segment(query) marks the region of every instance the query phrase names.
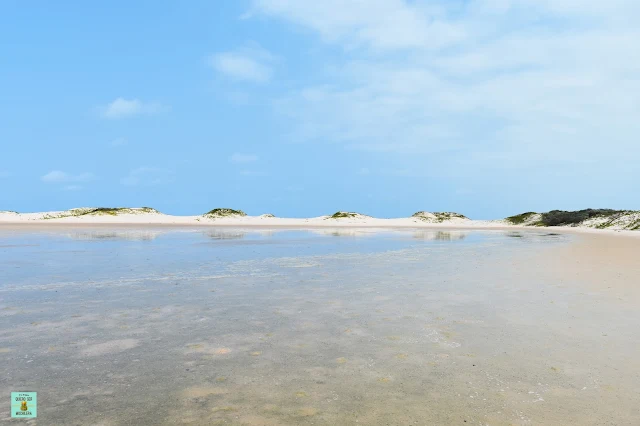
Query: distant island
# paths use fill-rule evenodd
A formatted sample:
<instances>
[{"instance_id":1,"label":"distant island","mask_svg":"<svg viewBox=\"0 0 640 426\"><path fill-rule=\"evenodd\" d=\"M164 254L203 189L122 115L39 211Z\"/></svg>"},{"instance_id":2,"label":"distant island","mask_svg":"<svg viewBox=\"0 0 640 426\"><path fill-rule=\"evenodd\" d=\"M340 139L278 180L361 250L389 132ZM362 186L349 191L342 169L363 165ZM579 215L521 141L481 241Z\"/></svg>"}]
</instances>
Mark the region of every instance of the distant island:
<instances>
[{"instance_id":1,"label":"distant island","mask_svg":"<svg viewBox=\"0 0 640 426\"><path fill-rule=\"evenodd\" d=\"M105 224L149 224L255 226L328 227L440 227L479 228L524 227L558 227L624 230L640 230L640 211L630 210L596 209L586 209L575 211L554 210L542 213L527 212L501 219L491 220L473 220L462 214L454 212L436 212L420 211L413 213L410 217L390 218L377 218L357 212L341 211L322 216L310 218L283 218L267 213L256 216L250 216L242 210L225 207L212 209L205 213L193 216L178 216L168 215L150 207L84 207L63 211L32 213L20 213L13 211L0 211L0 224L29 223Z\"/></svg>"}]
</instances>

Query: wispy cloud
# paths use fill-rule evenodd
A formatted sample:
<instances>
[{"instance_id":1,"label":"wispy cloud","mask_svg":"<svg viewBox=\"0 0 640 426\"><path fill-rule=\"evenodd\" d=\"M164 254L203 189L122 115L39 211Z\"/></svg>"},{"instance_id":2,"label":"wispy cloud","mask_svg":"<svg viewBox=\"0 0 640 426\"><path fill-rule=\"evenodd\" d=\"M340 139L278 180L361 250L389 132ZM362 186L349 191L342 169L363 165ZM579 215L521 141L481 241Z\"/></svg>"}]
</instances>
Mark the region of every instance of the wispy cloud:
<instances>
[{"instance_id":1,"label":"wispy cloud","mask_svg":"<svg viewBox=\"0 0 640 426\"><path fill-rule=\"evenodd\" d=\"M118 119L142 115L153 115L166 112L171 108L158 102L144 102L137 99L127 99L120 97L110 103L99 108L102 117L108 119Z\"/></svg>"},{"instance_id":2,"label":"wispy cloud","mask_svg":"<svg viewBox=\"0 0 640 426\"><path fill-rule=\"evenodd\" d=\"M251 154L234 153L234 154L229 157L229 161L232 163L250 163L258 161L258 156Z\"/></svg>"},{"instance_id":3,"label":"wispy cloud","mask_svg":"<svg viewBox=\"0 0 640 426\"><path fill-rule=\"evenodd\" d=\"M369 0L365 2L358 0L328 0L312 2L302 2L298 0L255 0L248 16L259 14L281 18L315 32L326 42L342 44L350 50L362 47L376 49L437 48L465 38L465 27L452 20L442 19L446 14L445 2L406 2L402 0Z\"/></svg>"},{"instance_id":4,"label":"wispy cloud","mask_svg":"<svg viewBox=\"0 0 640 426\"><path fill-rule=\"evenodd\" d=\"M65 190L68 191L75 191L83 189L83 186L79 185L68 185L62 188Z\"/></svg>"},{"instance_id":5,"label":"wispy cloud","mask_svg":"<svg viewBox=\"0 0 640 426\"><path fill-rule=\"evenodd\" d=\"M91 173L83 173L75 175L71 174L58 170L54 170L46 174L41 177L41 180L46 183L58 183L81 182L86 182L92 180L95 176Z\"/></svg>"},{"instance_id":6,"label":"wispy cloud","mask_svg":"<svg viewBox=\"0 0 640 426\"><path fill-rule=\"evenodd\" d=\"M230 78L258 83L264 83L271 79L273 72L273 63L275 58L269 51L257 46L250 46L238 50L218 53L209 57L209 65L222 74Z\"/></svg>"},{"instance_id":7,"label":"wispy cloud","mask_svg":"<svg viewBox=\"0 0 640 426\"><path fill-rule=\"evenodd\" d=\"M130 171L128 175L124 177L120 180L121 184L128 186L151 186L171 183L174 179L174 172L170 170L161 168L143 166Z\"/></svg>"},{"instance_id":8,"label":"wispy cloud","mask_svg":"<svg viewBox=\"0 0 640 426\"><path fill-rule=\"evenodd\" d=\"M616 161L620 152L640 154L637 144L640 126L637 116L640 88L640 56L634 48L640 38L640 29L631 17L640 15L640 2L629 0L596 1L478 0L474 2L371 0L364 9L360 0L330 0L319 2L302 2L294 0L254 0L250 16L264 16L295 25L337 51L313 84L293 89L274 101L274 110L293 130L293 139L342 143L345 148L400 154L410 163L418 153L425 155L425 165L433 173L463 173L481 164L487 172L502 168L514 170L538 168L541 163L557 168L560 163L589 164L604 157ZM460 167L454 169L440 158L448 158Z\"/></svg>"}]
</instances>

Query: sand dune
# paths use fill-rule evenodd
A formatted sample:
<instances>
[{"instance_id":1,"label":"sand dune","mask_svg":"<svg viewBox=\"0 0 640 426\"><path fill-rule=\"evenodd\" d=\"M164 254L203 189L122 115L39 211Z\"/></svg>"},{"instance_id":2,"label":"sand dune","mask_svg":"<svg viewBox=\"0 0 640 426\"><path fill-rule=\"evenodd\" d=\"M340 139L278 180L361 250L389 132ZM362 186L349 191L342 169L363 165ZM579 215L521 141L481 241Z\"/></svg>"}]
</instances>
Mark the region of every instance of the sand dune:
<instances>
[{"instance_id":1,"label":"sand dune","mask_svg":"<svg viewBox=\"0 0 640 426\"><path fill-rule=\"evenodd\" d=\"M403 228L489 229L533 229L529 224L515 224L505 219L489 220L473 220L456 213L432 213L421 211L410 217L394 218L377 218L358 213L340 212L330 215L308 218L283 218L265 214L257 216L250 216L242 214L233 214L218 216L208 214L193 216L177 216L165 214L150 208L130 208L104 209L81 208L72 210L32 213L20 213L9 211L0 211L0 225L46 225L56 226L60 225L81 226L120 225L143 226L147 225L168 226L241 227L282 228L378 228L384 229ZM536 229L551 229L567 232L575 231L582 232L613 233L639 236L640 232L612 228L606 229L593 229L591 222L576 226L532 227Z\"/></svg>"},{"instance_id":2,"label":"sand dune","mask_svg":"<svg viewBox=\"0 0 640 426\"><path fill-rule=\"evenodd\" d=\"M41 223L48 224L127 224L137 225L152 224L219 226L274 226L311 227L356 227L360 226L389 228L398 227L449 227L453 225L467 227L497 227L512 226L501 220L495 221L483 221L464 219L457 217L446 218L438 221L431 219L432 214L427 221L424 215L401 218L377 218L356 213L345 213L344 217L335 214L310 218L290 218L272 217L267 215L253 216L240 215L214 216L208 214L195 216L176 216L164 214L156 211L144 212L127 210L113 214L76 214L83 211L87 209L74 209L67 211L31 213L0 212L0 223L29 224Z\"/></svg>"}]
</instances>

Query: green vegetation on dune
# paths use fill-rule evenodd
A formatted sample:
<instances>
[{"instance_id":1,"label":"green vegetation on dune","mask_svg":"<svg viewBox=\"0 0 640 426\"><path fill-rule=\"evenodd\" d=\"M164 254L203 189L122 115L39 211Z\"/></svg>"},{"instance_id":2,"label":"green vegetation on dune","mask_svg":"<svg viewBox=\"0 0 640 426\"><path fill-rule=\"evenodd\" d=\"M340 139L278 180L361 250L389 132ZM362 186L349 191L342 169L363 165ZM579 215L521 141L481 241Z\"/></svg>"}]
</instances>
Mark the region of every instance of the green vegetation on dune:
<instances>
[{"instance_id":1,"label":"green vegetation on dune","mask_svg":"<svg viewBox=\"0 0 640 426\"><path fill-rule=\"evenodd\" d=\"M461 214L453 212L432 212L421 211L414 213L411 217L419 219L426 221L440 223L454 219L459 219L468 220L468 218Z\"/></svg>"},{"instance_id":2,"label":"green vegetation on dune","mask_svg":"<svg viewBox=\"0 0 640 426\"><path fill-rule=\"evenodd\" d=\"M543 214L539 222L543 226L565 226L578 224L586 220L598 217L610 217L617 215L628 213L627 211L614 210L610 209L583 209L585 210L573 211L569 211L553 210Z\"/></svg>"},{"instance_id":3,"label":"green vegetation on dune","mask_svg":"<svg viewBox=\"0 0 640 426\"><path fill-rule=\"evenodd\" d=\"M161 213L155 209L148 207L135 208L121 207L109 208L111 207L99 207L97 208L75 208L64 212L47 214L42 219L57 219L69 217L96 216L101 216L105 215L112 216L117 216L123 214L146 214L150 213L157 214Z\"/></svg>"},{"instance_id":4,"label":"green vegetation on dune","mask_svg":"<svg viewBox=\"0 0 640 426\"><path fill-rule=\"evenodd\" d=\"M536 212L527 212L521 214L508 217L505 220L515 225L522 224L526 222L533 216L537 214Z\"/></svg>"},{"instance_id":5,"label":"green vegetation on dune","mask_svg":"<svg viewBox=\"0 0 640 426\"><path fill-rule=\"evenodd\" d=\"M636 230L640 228L640 212L625 210L603 209L585 209L577 211L570 211L554 210L544 213L539 213L529 212L509 217L504 220L514 225L537 226L583 226L601 229L611 228Z\"/></svg>"},{"instance_id":6,"label":"green vegetation on dune","mask_svg":"<svg viewBox=\"0 0 640 426\"><path fill-rule=\"evenodd\" d=\"M211 210L202 216L213 218L221 217L238 216L246 216L246 213L242 211L228 208L216 208Z\"/></svg>"},{"instance_id":7,"label":"green vegetation on dune","mask_svg":"<svg viewBox=\"0 0 640 426\"><path fill-rule=\"evenodd\" d=\"M78 211L74 216L95 215L109 215L116 216L120 214L130 214L153 213L160 213L155 209L148 207L134 208L118 207L114 208L102 207L97 208L87 209L75 209L71 211Z\"/></svg>"},{"instance_id":8,"label":"green vegetation on dune","mask_svg":"<svg viewBox=\"0 0 640 426\"><path fill-rule=\"evenodd\" d=\"M330 216L332 218L348 218L355 217L358 215L357 213L349 212L348 212L339 211Z\"/></svg>"},{"instance_id":9,"label":"green vegetation on dune","mask_svg":"<svg viewBox=\"0 0 640 426\"><path fill-rule=\"evenodd\" d=\"M339 211L328 217L331 219L348 218L367 217L369 216L354 212Z\"/></svg>"},{"instance_id":10,"label":"green vegetation on dune","mask_svg":"<svg viewBox=\"0 0 640 426\"><path fill-rule=\"evenodd\" d=\"M434 214L438 219L440 222L453 219L468 219L467 217L461 214L453 212L434 212Z\"/></svg>"},{"instance_id":11,"label":"green vegetation on dune","mask_svg":"<svg viewBox=\"0 0 640 426\"><path fill-rule=\"evenodd\" d=\"M116 216L120 213L123 212L123 209L117 208L97 208L87 212L78 215L80 216L85 215L109 215Z\"/></svg>"}]
</instances>

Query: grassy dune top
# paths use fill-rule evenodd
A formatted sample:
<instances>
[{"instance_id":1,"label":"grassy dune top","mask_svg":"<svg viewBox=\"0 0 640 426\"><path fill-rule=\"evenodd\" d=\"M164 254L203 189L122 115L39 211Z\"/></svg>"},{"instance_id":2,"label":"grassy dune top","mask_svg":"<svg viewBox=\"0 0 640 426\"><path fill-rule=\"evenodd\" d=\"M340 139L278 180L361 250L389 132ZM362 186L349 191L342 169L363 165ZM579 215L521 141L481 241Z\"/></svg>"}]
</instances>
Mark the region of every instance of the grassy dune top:
<instances>
[{"instance_id":1,"label":"grassy dune top","mask_svg":"<svg viewBox=\"0 0 640 426\"><path fill-rule=\"evenodd\" d=\"M534 226L561 226L584 227L603 229L609 228L616 229L640 230L640 211L626 210L602 209L582 209L584 210L572 211L554 210L544 213L528 212L508 217L504 220L515 225Z\"/></svg>"},{"instance_id":2,"label":"grassy dune top","mask_svg":"<svg viewBox=\"0 0 640 426\"><path fill-rule=\"evenodd\" d=\"M437 223L441 223L446 221L457 220L469 220L467 217L461 214L453 212L432 212L421 211L414 213L411 217L419 219L426 222Z\"/></svg>"},{"instance_id":3,"label":"grassy dune top","mask_svg":"<svg viewBox=\"0 0 640 426\"><path fill-rule=\"evenodd\" d=\"M534 212L526 212L524 213L508 217L505 220L510 223L516 225L531 225L538 222L542 216L538 213Z\"/></svg>"},{"instance_id":4,"label":"grassy dune top","mask_svg":"<svg viewBox=\"0 0 640 426\"><path fill-rule=\"evenodd\" d=\"M131 208L127 207L99 207L95 208L77 208L62 212L56 213L49 213L44 216L43 219L55 219L69 217L96 216L117 216L127 214L132 214L136 215L143 214L161 214L158 210L148 207Z\"/></svg>"},{"instance_id":5,"label":"grassy dune top","mask_svg":"<svg viewBox=\"0 0 640 426\"><path fill-rule=\"evenodd\" d=\"M360 213L354 212L338 211L332 215L327 218L333 219L348 218L364 218L371 217Z\"/></svg>"},{"instance_id":6,"label":"grassy dune top","mask_svg":"<svg viewBox=\"0 0 640 426\"><path fill-rule=\"evenodd\" d=\"M203 215L204 216L210 218L231 217L236 216L246 216L246 213L241 210L237 210L228 208L216 208L211 210Z\"/></svg>"}]
</instances>

